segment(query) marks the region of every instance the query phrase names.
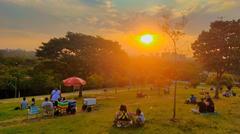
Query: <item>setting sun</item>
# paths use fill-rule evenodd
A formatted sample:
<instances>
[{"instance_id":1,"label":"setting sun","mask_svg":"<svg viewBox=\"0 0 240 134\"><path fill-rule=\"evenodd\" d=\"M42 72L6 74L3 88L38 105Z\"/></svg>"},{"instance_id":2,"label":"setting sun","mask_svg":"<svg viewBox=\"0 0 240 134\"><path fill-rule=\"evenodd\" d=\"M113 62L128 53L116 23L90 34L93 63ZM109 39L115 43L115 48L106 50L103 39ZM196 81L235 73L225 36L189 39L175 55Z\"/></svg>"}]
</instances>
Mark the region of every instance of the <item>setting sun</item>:
<instances>
[{"instance_id":1,"label":"setting sun","mask_svg":"<svg viewBox=\"0 0 240 134\"><path fill-rule=\"evenodd\" d=\"M149 44L153 42L153 35L149 34L144 34L146 35L142 35L140 39L141 42L145 44Z\"/></svg>"}]
</instances>

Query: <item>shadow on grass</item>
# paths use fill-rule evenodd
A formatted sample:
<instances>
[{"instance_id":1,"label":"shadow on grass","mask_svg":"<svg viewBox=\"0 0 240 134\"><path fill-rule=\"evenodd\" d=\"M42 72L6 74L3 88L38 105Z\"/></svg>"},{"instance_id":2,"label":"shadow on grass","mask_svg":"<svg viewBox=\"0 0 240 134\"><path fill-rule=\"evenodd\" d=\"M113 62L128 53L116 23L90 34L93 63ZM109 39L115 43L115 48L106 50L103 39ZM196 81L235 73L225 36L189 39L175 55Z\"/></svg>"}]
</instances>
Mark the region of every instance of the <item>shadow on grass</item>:
<instances>
[{"instance_id":1,"label":"shadow on grass","mask_svg":"<svg viewBox=\"0 0 240 134\"><path fill-rule=\"evenodd\" d=\"M129 127L125 128L111 127L108 132L111 134L126 133L139 133L137 134L141 133L144 133L144 127Z\"/></svg>"}]
</instances>

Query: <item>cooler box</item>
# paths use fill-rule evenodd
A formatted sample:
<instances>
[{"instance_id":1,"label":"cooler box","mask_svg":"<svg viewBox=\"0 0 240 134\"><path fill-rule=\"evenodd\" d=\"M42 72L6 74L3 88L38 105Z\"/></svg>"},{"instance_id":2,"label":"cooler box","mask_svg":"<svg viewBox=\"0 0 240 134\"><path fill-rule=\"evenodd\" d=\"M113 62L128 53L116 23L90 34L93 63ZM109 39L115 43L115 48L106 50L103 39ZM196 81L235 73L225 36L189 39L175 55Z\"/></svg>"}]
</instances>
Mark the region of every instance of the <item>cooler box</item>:
<instances>
[{"instance_id":1,"label":"cooler box","mask_svg":"<svg viewBox=\"0 0 240 134\"><path fill-rule=\"evenodd\" d=\"M68 103L69 107L76 107L76 100L68 100Z\"/></svg>"},{"instance_id":2,"label":"cooler box","mask_svg":"<svg viewBox=\"0 0 240 134\"><path fill-rule=\"evenodd\" d=\"M86 106L96 105L96 98L84 98L83 100L83 104L88 105Z\"/></svg>"}]
</instances>

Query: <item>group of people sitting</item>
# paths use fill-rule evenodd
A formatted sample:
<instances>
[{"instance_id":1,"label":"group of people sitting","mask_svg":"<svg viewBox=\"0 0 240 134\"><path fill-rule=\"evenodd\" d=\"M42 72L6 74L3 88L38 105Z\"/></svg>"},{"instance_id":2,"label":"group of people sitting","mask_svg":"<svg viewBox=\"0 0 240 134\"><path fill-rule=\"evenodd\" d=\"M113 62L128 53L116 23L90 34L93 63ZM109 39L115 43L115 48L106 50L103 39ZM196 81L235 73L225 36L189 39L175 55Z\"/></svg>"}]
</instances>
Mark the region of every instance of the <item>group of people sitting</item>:
<instances>
[{"instance_id":1,"label":"group of people sitting","mask_svg":"<svg viewBox=\"0 0 240 134\"><path fill-rule=\"evenodd\" d=\"M230 84L228 87L227 85L227 89L223 94L223 96L226 97L236 96L236 94L237 93L233 92L232 87Z\"/></svg>"},{"instance_id":2,"label":"group of people sitting","mask_svg":"<svg viewBox=\"0 0 240 134\"><path fill-rule=\"evenodd\" d=\"M47 97L46 96L43 102L42 101L41 107L43 110L43 112L54 111L54 115L59 115L61 111L68 113L74 114L76 111L76 101L72 100L67 101L65 98L66 97L61 97L61 91L58 89L54 89L51 93L50 99ZM26 101L26 97L23 97L23 99L20 105L20 109L22 110L26 109L30 109L31 112L31 108L36 107L35 100L35 98L33 98L31 99L31 103L29 106L27 99Z\"/></svg>"},{"instance_id":3,"label":"group of people sitting","mask_svg":"<svg viewBox=\"0 0 240 134\"><path fill-rule=\"evenodd\" d=\"M57 102L61 102L65 101L65 97L59 98L58 101L50 101L48 97L45 97L44 101L42 102L41 107L43 108L47 106L47 107L54 108L57 104ZM33 98L32 97L31 102L29 106L27 99L26 101L26 97L23 97L23 100L21 101L20 108L21 110L28 109L32 106L33 106L37 105L35 103L35 98Z\"/></svg>"},{"instance_id":4,"label":"group of people sitting","mask_svg":"<svg viewBox=\"0 0 240 134\"><path fill-rule=\"evenodd\" d=\"M140 127L144 125L145 120L144 113L139 109L140 108L136 109L136 113L132 113L127 111L127 106L125 105L120 105L119 111L116 114L113 124L113 126L120 127L126 127L133 126Z\"/></svg>"},{"instance_id":5,"label":"group of people sitting","mask_svg":"<svg viewBox=\"0 0 240 134\"><path fill-rule=\"evenodd\" d=\"M35 106L35 98L33 98L32 97L31 102L29 106L27 99L26 101L26 97L23 97L23 99L20 104L20 108L21 110L28 109L32 106Z\"/></svg>"},{"instance_id":6,"label":"group of people sitting","mask_svg":"<svg viewBox=\"0 0 240 134\"><path fill-rule=\"evenodd\" d=\"M61 91L58 89L54 89L51 93L51 97L50 95L51 100L51 102L47 96L44 101L44 103L43 101L41 106L43 107L48 106L53 108L53 107L57 105L55 104L59 101L65 101L65 97L61 97ZM31 106L35 106L36 105L35 100L35 98L33 98L32 97L31 102L29 106L27 99L26 101L26 97L23 97L23 99L20 105L20 109L22 110L30 108Z\"/></svg>"},{"instance_id":7,"label":"group of people sitting","mask_svg":"<svg viewBox=\"0 0 240 134\"><path fill-rule=\"evenodd\" d=\"M35 98L33 98L32 97L31 102L29 106L27 99L26 101L26 97L23 97L23 99L20 105L20 109L22 110L31 108L31 107L36 105L35 100ZM52 108L53 108L53 104L50 100L49 102L49 98L47 96L44 101L44 103L43 101L41 106L42 108L48 106Z\"/></svg>"}]
</instances>

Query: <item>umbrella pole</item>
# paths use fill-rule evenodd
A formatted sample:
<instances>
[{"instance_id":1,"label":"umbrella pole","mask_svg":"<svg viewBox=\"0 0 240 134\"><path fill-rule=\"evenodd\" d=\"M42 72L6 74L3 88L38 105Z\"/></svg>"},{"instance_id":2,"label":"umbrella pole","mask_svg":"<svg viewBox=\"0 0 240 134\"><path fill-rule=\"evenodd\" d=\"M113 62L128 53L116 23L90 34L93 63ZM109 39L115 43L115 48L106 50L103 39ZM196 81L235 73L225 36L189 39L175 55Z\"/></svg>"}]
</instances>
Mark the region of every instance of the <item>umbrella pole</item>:
<instances>
[{"instance_id":1,"label":"umbrella pole","mask_svg":"<svg viewBox=\"0 0 240 134\"><path fill-rule=\"evenodd\" d=\"M75 87L73 85L73 97L75 95L74 90L75 92Z\"/></svg>"}]
</instances>

